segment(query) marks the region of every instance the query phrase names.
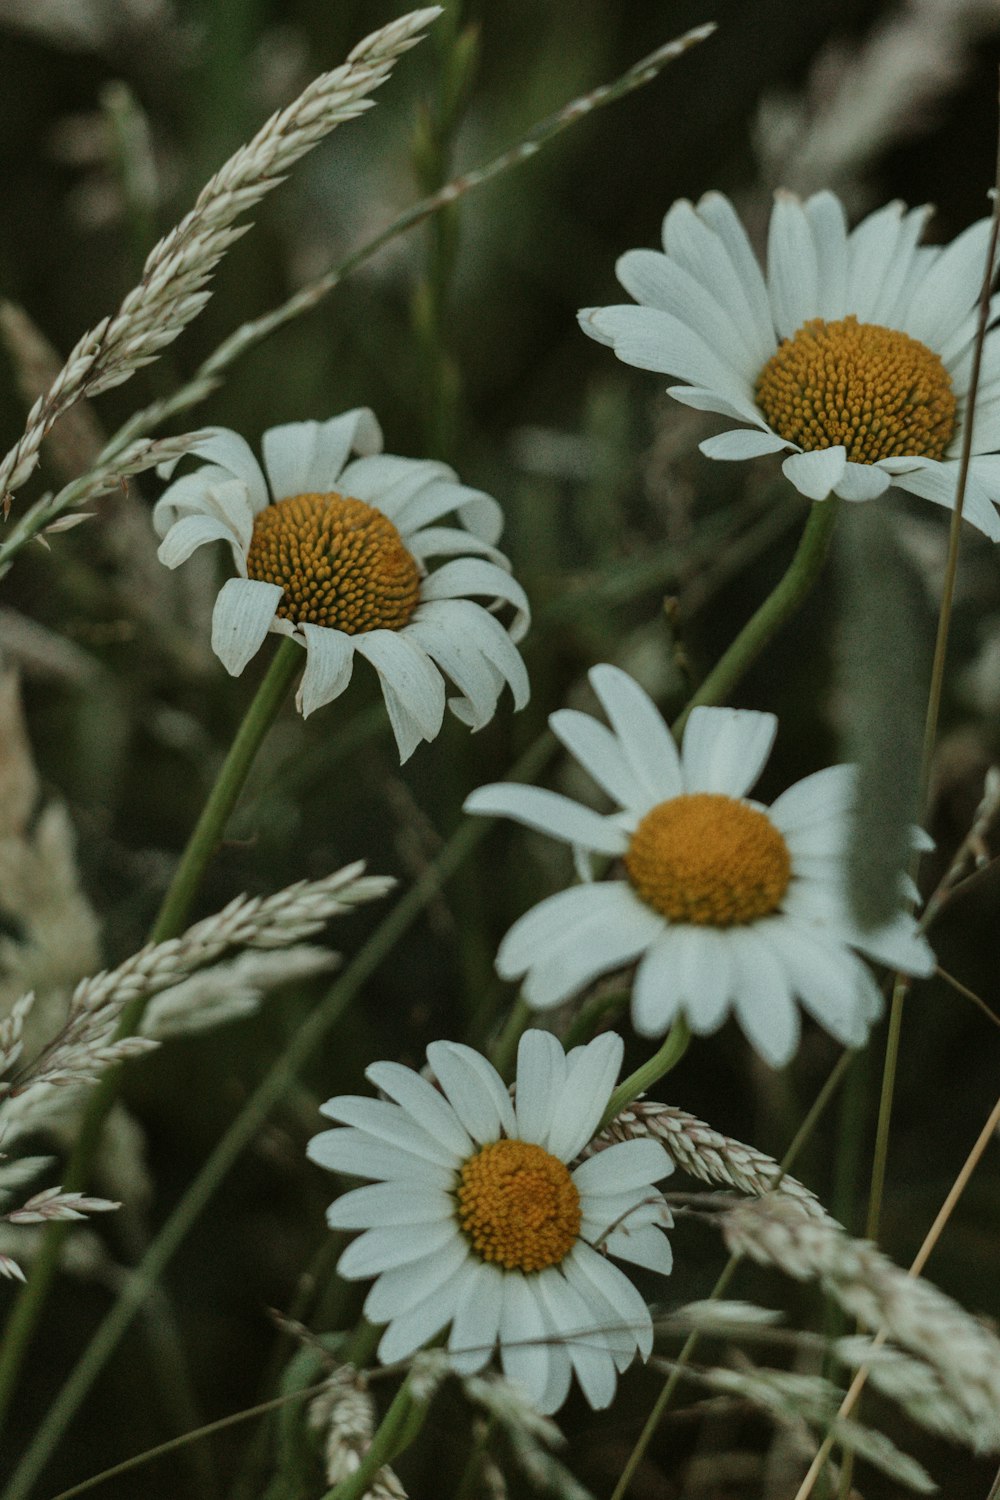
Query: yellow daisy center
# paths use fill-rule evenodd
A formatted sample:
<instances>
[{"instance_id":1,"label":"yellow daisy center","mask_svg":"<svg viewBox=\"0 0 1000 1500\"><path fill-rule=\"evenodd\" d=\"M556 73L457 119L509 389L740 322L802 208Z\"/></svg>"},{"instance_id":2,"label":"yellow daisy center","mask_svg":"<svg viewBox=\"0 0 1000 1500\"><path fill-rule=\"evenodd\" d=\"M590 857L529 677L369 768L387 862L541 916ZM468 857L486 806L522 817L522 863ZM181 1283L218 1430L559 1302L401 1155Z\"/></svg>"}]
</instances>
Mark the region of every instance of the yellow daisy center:
<instances>
[{"instance_id":1,"label":"yellow daisy center","mask_svg":"<svg viewBox=\"0 0 1000 1500\"><path fill-rule=\"evenodd\" d=\"M560 1263L570 1251L579 1233L581 1214L579 1194L565 1164L538 1145L515 1139L504 1139L485 1146L462 1166L457 1194L459 1225L480 1257L507 1270L535 1272Z\"/></svg>"},{"instance_id":2,"label":"yellow daisy center","mask_svg":"<svg viewBox=\"0 0 1000 1500\"><path fill-rule=\"evenodd\" d=\"M956 402L948 372L939 356L922 343L897 330L860 322L853 315L829 323L819 318L807 321L791 338L784 340L760 372L754 393L757 403L774 432L808 451L844 444L848 461L867 465L889 457L913 455L942 459L956 429Z\"/></svg>"},{"instance_id":3,"label":"yellow daisy center","mask_svg":"<svg viewBox=\"0 0 1000 1500\"><path fill-rule=\"evenodd\" d=\"M642 819L631 839L624 861L629 879L642 900L673 922L723 927L750 923L776 910L788 886L792 864L784 838L764 813L723 794L697 793L677 797L654 806Z\"/></svg>"},{"instance_id":4,"label":"yellow daisy center","mask_svg":"<svg viewBox=\"0 0 1000 1500\"><path fill-rule=\"evenodd\" d=\"M246 562L249 578L279 585L284 591L275 613L298 624L311 623L353 634L379 629L400 630L407 624L419 600L420 572L394 524L378 510L362 501L332 493L307 494L280 499L257 514Z\"/></svg>"}]
</instances>

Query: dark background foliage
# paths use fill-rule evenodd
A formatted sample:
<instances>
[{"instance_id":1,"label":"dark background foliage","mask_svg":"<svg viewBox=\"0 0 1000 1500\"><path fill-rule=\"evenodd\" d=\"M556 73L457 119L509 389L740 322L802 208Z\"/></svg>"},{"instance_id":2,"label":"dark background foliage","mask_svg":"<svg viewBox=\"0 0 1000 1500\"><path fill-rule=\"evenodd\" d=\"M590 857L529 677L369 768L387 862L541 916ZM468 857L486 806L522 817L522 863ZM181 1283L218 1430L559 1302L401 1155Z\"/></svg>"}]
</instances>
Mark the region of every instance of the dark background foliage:
<instances>
[{"instance_id":1,"label":"dark background foliage","mask_svg":"<svg viewBox=\"0 0 1000 1500\"><path fill-rule=\"evenodd\" d=\"M624 368L576 329L577 307L618 300L613 261L626 247L654 244L668 204L716 186L735 195L758 235L782 158L761 101L829 97L863 57L882 26L910 13L860 0L634 3L499 4L463 10L480 31L479 62L462 123L436 162L468 168L515 141L533 121L691 25L715 17L719 33L633 97L582 122L533 160L464 202L441 339L418 334L432 241L418 229L241 362L193 421L233 426L255 444L265 426L366 404L380 415L390 452L443 454L505 505L508 548L537 613L526 649L534 699L516 720L506 710L474 740L454 723L400 771L374 686L361 672L347 695L304 725L290 711L271 737L203 892L200 911L362 858L410 882L457 826L465 793L506 771L562 702L589 703L582 677L594 660L615 660L638 673L668 708L678 707L782 571L805 514L772 467L710 465L696 449L713 422L669 406L657 377ZM257 0L93 0L18 6L0 1L0 285L63 353L134 284L149 244L186 210L203 181L269 113L392 13L384 4ZM101 519L22 556L6 582L0 642L23 667L30 728L48 794L68 802L87 893L103 921L108 962L138 946L261 666L231 682L208 651L204 615L211 579L158 578L152 533L134 521L158 490L147 481L102 506ZM321 1212L332 1186L302 1160L319 1099L356 1087L364 1063L382 1055L417 1063L435 1035L487 1037L511 994L492 974L494 947L511 920L565 875L550 847L506 826L495 831L370 982L331 1043L222 1188L170 1271L165 1289L187 1354L198 1416L207 1420L260 1398L274 1335L264 1309L286 1306L326 1235ZM430 41L404 60L371 115L336 132L258 212L256 228L226 258L209 309L157 364L97 403L106 430L186 374L238 323L261 312L371 236L433 178L435 161L413 160L419 119L439 109L441 59ZM921 36L926 87L880 124L835 180L855 213L893 196L937 204L932 234L945 240L984 211L995 162L997 8L937 4ZM911 1257L994 1099L1000 1043L988 1020L941 985L925 985L908 1001L882 1242L900 1262ZM146 1134L153 1207L103 1228L126 1259L162 1218L317 993L273 1000L259 1018L171 1048L131 1070L126 1095ZM856 655L840 651L844 614L859 609L879 655L880 581L832 569L815 597L742 683L736 702L778 711L783 729L760 795L831 761L872 714ZM996 740L999 694L980 653L998 634L1000 576L992 547L967 529L933 815L940 870L967 829ZM838 1054L828 1037L810 1029L795 1067L778 1076L756 1062L734 1027L694 1047L661 1092L728 1132L780 1155ZM149 1332L135 1329L92 1396L47 1479L46 1494L172 1432L176 1413L146 1376ZM757 1460L767 1436L755 1418L724 1424L678 1417L668 1422L635 1482L639 1498L763 1495ZM879 753L912 782L903 725L927 677L946 523L918 506L899 530L912 585L899 682L878 714ZM883 1039L880 1031L800 1172L855 1230L861 1227ZM930 1268L972 1310L996 1314L997 1167L987 1159ZM106 1287L65 1279L31 1359L18 1419L27 1434L109 1302ZM658 1386L650 1373L633 1376L612 1415L566 1410L573 1466L598 1495L610 1490ZM997 1005L997 880L987 871L938 926L941 961ZM123 79L148 122L155 190L125 193L109 142L107 85ZM414 1496L452 1493L467 1451L446 1408L405 1472ZM723 1255L708 1229L681 1224L668 1303L706 1295ZM949 1494L985 1494L989 1470L905 1427L897 1437L924 1458ZM106 1488L107 1495L196 1493L184 1463L170 1459ZM27 616L77 648L77 670L17 649L16 617ZM24 423L13 366L0 376L0 429L6 449ZM350 955L381 917L374 909L338 925L330 940ZM309 1308L316 1327L335 1326L351 1307L323 1292ZM242 1463L246 1439L237 1435L215 1450L223 1481ZM783 1288L748 1273L737 1295L781 1296ZM454 423L441 426L441 380L455 383ZM860 1471L865 1496L896 1495L892 1483ZM795 1318L817 1311L801 1293L788 1303Z\"/></svg>"}]
</instances>

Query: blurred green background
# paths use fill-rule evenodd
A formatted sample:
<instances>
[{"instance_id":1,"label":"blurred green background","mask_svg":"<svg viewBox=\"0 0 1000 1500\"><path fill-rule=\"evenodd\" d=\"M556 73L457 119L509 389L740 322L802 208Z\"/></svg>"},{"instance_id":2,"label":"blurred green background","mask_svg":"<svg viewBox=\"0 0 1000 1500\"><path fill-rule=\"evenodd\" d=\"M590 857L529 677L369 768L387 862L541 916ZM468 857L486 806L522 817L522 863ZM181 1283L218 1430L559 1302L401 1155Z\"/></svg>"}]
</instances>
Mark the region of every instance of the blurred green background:
<instances>
[{"instance_id":1,"label":"blurred green background","mask_svg":"<svg viewBox=\"0 0 1000 1500\"><path fill-rule=\"evenodd\" d=\"M595 660L619 661L674 710L782 572L805 514L775 467L711 465L696 450L715 420L669 405L658 377L625 368L576 329L577 307L619 300L613 261L627 247L655 244L669 203L715 186L733 194L759 240L773 186L837 187L854 215L893 196L937 204L931 234L944 241L985 211L996 153L998 3L921 0L906 9L859 0L554 4L463 5L456 21L479 37L463 114L441 127L447 27L404 59L369 115L336 131L256 213L256 226L225 259L210 307L154 367L97 401L93 419L110 433L140 404L172 388L231 331L355 249L430 186L516 142L531 123L692 25L715 18L720 30L638 94L579 123L538 156L466 200L447 224L413 231L246 359L190 421L233 426L255 445L266 426L372 405L394 453L442 455L506 508L505 544L536 611L526 650L534 699L516 719L506 709L476 738L452 721L400 771L371 674L359 670L348 694L304 724L290 710L270 737L200 899L204 915L241 890L266 891L358 858L410 882L456 828L467 791L502 774L565 701L589 706L583 674ZM394 12L385 5L251 0L0 0L0 286L62 354L136 282L148 248L189 206L204 180L266 117ZM19 557L0 602L0 652L22 669L28 722L46 793L70 806L85 891L101 921L106 962L138 947L267 653L233 682L208 650L206 616L224 561L166 576L144 516L160 486L148 477L100 505L100 519ZM209 1420L269 1394L264 1373L275 1339L265 1308L289 1306L302 1272L326 1238L321 1212L333 1188L302 1156L322 1098L358 1087L363 1064L386 1055L419 1065L427 1042L442 1034L484 1041L512 996L491 971L496 944L513 919L565 877L567 866L546 842L503 826L429 907L215 1199L166 1278L199 1419ZM908 1005L882 1243L901 1262L910 1259L996 1096L1000 1038L978 1011L942 986L923 986ZM274 998L259 1017L171 1047L130 1070L126 1100L142 1127L154 1195L148 1208L100 1226L115 1254L128 1260L169 1209L319 990ZM870 685L840 644L853 610L879 642L879 578L834 561L818 594L740 686L737 703L776 710L783 725L761 798L835 758L871 714ZM966 528L935 796L936 878L965 834L998 742L1000 572L992 546ZM788 1074L771 1074L732 1027L693 1048L660 1095L779 1156L837 1056L834 1042L813 1028ZM134 1329L88 1402L39 1493L48 1494L172 1432L171 1405L146 1378L148 1335ZM912 583L898 685L883 705L880 753L912 778L908 720L921 714L946 536L945 518L893 496L893 546ZM679 1417L666 1423L634 1485L638 1499L772 1495L759 1469L766 1428L751 1416L723 1427ZM986 1159L929 1270L971 1310L996 1316L999 1169ZM856 1231L862 1217L882 1043L881 1032L850 1086L856 1168L835 1148L836 1108L799 1172ZM100 1280L64 1279L25 1377L15 1447L57 1388L113 1294ZM941 963L999 1007L997 877L987 870L937 926ZM610 1416L567 1407L573 1468L600 1495L611 1489L658 1385L638 1374ZM403 1473L414 1496L450 1495L465 1456L446 1408ZM723 1256L714 1234L689 1223L679 1227L669 1303L706 1295ZM896 1433L955 1495L985 1494L991 1468L901 1426ZM108 1496L199 1494L186 1461L172 1458L106 1487ZM26 413L13 362L0 372L2 447L16 441ZM330 942L350 956L383 914L375 907L332 928ZM87 453L87 431L45 462L38 487L58 483ZM250 1441L240 1430L214 1448L223 1494ZM788 1290L747 1272L736 1295L780 1296ZM858 1471L865 1496L894 1496L893 1483ZM554 762L549 781L582 792L571 768ZM815 1304L798 1292L792 1314L812 1318Z\"/></svg>"}]
</instances>

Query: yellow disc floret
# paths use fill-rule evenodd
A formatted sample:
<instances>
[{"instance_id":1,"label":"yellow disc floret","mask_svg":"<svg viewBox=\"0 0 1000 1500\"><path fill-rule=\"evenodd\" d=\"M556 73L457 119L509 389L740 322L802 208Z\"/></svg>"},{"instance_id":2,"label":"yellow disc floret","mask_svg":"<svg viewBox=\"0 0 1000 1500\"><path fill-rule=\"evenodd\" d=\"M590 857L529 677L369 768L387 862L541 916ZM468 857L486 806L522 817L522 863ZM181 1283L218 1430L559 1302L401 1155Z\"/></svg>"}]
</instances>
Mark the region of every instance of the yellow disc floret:
<instances>
[{"instance_id":1,"label":"yellow disc floret","mask_svg":"<svg viewBox=\"0 0 1000 1500\"><path fill-rule=\"evenodd\" d=\"M941 460L955 432L956 404L949 374L938 354L903 332L859 321L853 315L837 321L810 320L780 346L759 374L755 391L756 402L775 433L808 451L844 444L848 461L867 465L889 457L919 455Z\"/></svg>"},{"instance_id":2,"label":"yellow disc floret","mask_svg":"<svg viewBox=\"0 0 1000 1500\"><path fill-rule=\"evenodd\" d=\"M765 814L734 798L720 794L699 793L680 796L654 806L642 819L631 839L624 861L629 879L642 900L673 922L725 927L750 923L776 910L788 886L791 870L790 854L781 834Z\"/></svg>"},{"instance_id":3,"label":"yellow disc floret","mask_svg":"<svg viewBox=\"0 0 1000 1500\"><path fill-rule=\"evenodd\" d=\"M400 630L407 624L419 600L420 572L394 524L377 509L359 500L331 493L290 496L266 507L256 516L246 564L249 578L279 585L284 591L275 613L298 624L311 623L353 634L378 629Z\"/></svg>"},{"instance_id":4,"label":"yellow disc floret","mask_svg":"<svg viewBox=\"0 0 1000 1500\"><path fill-rule=\"evenodd\" d=\"M457 1194L459 1225L480 1257L507 1270L535 1272L560 1263L572 1247L580 1230L581 1214L579 1194L564 1163L536 1144L514 1139L504 1139L485 1146L462 1166Z\"/></svg>"}]
</instances>

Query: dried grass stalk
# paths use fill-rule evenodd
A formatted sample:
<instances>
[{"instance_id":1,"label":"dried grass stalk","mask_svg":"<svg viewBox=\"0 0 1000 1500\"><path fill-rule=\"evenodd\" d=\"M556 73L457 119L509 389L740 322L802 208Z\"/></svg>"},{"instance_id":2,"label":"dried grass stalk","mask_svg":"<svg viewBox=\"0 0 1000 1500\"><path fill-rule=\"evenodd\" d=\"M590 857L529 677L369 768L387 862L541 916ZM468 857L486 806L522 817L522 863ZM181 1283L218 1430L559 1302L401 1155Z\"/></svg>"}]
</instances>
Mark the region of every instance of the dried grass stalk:
<instances>
[{"instance_id":1,"label":"dried grass stalk","mask_svg":"<svg viewBox=\"0 0 1000 1500\"><path fill-rule=\"evenodd\" d=\"M737 1206L722 1217L723 1234L731 1251L779 1269L798 1280L816 1280L852 1316L868 1327L881 1329L904 1351L926 1363L938 1378L951 1409L941 1413L941 1425L964 1421L967 1439L976 1451L1000 1452L1000 1339L927 1280L907 1274L867 1241L853 1239L834 1223L808 1217L795 1202L773 1198Z\"/></svg>"},{"instance_id":2,"label":"dried grass stalk","mask_svg":"<svg viewBox=\"0 0 1000 1500\"><path fill-rule=\"evenodd\" d=\"M709 1183L721 1183L755 1197L775 1194L794 1201L810 1218L833 1223L814 1193L794 1178L782 1173L779 1163L756 1148L728 1137L684 1110L651 1101L641 1100L632 1104L611 1122L591 1149L596 1151L616 1142L649 1136L660 1142L678 1168L698 1180Z\"/></svg>"},{"instance_id":3,"label":"dried grass stalk","mask_svg":"<svg viewBox=\"0 0 1000 1500\"><path fill-rule=\"evenodd\" d=\"M386 80L399 57L419 40L423 28L441 12L438 6L411 12L368 36L353 49L344 65L315 79L291 105L273 115L249 143L240 148L206 184L190 212L149 252L139 284L127 294L118 311L82 336L45 394L33 404L22 436L0 464L0 494L8 496L26 482L38 463L40 445L60 417L81 398L90 397L126 381L138 368L155 360L203 308L210 296L206 286L221 257L249 226L235 227L235 221L282 181L289 168L336 127L371 107L370 94Z\"/></svg>"}]
</instances>

